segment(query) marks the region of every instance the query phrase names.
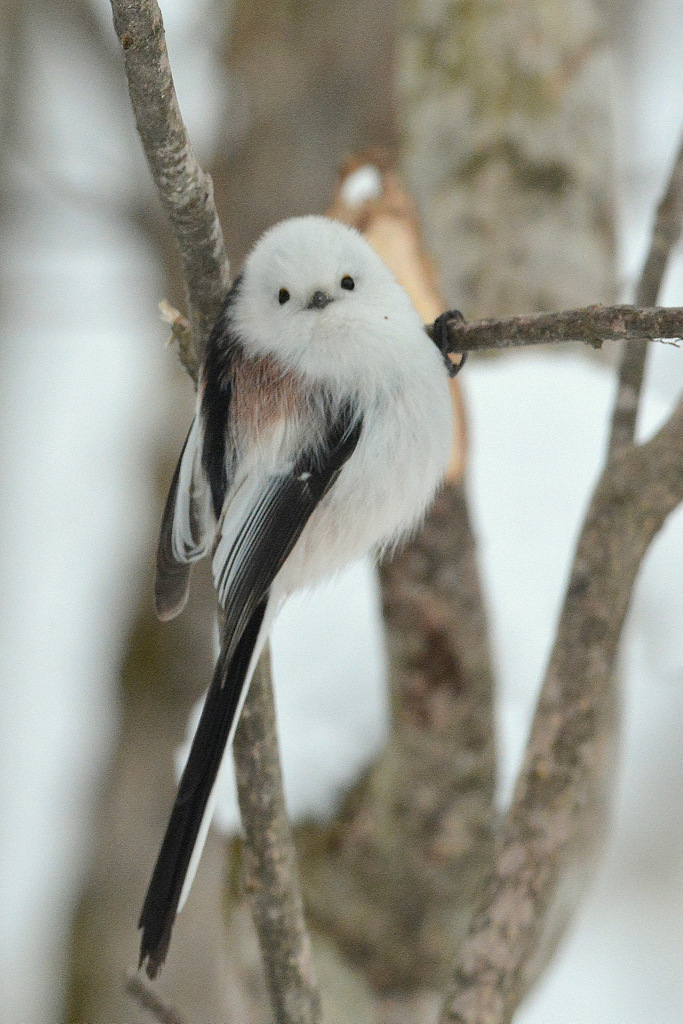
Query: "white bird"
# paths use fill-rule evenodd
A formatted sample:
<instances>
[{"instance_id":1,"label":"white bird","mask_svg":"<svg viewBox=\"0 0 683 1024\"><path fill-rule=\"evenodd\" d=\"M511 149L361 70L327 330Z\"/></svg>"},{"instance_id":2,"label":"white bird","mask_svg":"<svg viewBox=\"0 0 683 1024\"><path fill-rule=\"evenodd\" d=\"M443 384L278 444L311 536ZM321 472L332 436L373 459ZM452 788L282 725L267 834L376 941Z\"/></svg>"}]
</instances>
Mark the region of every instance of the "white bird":
<instances>
[{"instance_id":1,"label":"white bird","mask_svg":"<svg viewBox=\"0 0 683 1024\"><path fill-rule=\"evenodd\" d=\"M448 376L456 371L439 346L445 336L442 330L432 342L409 298L378 255L356 230L323 217L311 216L284 221L266 232L251 251L227 298L211 336L200 375L196 412L171 485L160 532L155 590L157 612L163 620L177 616L187 601L191 563L213 551L213 576L222 610L221 650L142 911L140 963L152 978L165 959L175 918L186 899L212 817L215 783L223 756L232 740L255 665L279 608L289 594L331 575L362 554L390 549L419 524L445 474L451 449L452 418Z\"/></svg>"}]
</instances>

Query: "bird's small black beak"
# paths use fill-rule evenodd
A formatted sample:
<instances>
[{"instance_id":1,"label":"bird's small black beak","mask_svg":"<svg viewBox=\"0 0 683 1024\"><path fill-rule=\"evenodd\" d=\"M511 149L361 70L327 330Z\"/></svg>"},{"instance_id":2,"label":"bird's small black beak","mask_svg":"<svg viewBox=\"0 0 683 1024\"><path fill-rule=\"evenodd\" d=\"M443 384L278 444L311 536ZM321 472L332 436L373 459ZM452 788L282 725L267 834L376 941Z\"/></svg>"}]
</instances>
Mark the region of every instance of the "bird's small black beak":
<instances>
[{"instance_id":1,"label":"bird's small black beak","mask_svg":"<svg viewBox=\"0 0 683 1024\"><path fill-rule=\"evenodd\" d=\"M312 296L307 307L309 309L318 309L320 310L326 307L329 303L333 301L332 297L322 290L316 290Z\"/></svg>"}]
</instances>

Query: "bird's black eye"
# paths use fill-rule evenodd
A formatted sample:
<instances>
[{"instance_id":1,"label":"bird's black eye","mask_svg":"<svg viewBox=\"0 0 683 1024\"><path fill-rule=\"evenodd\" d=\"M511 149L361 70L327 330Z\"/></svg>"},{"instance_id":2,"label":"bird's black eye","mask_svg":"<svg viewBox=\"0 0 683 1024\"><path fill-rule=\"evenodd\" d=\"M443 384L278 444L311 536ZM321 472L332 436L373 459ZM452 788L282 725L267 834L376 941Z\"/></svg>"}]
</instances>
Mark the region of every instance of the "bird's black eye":
<instances>
[{"instance_id":1,"label":"bird's black eye","mask_svg":"<svg viewBox=\"0 0 683 1024\"><path fill-rule=\"evenodd\" d=\"M349 275L345 275L341 281L341 287L346 290L350 291L354 289L355 285L354 279Z\"/></svg>"},{"instance_id":2,"label":"bird's black eye","mask_svg":"<svg viewBox=\"0 0 683 1024\"><path fill-rule=\"evenodd\" d=\"M278 295L278 298L280 305L284 305L290 298L290 292L285 288L281 288Z\"/></svg>"}]
</instances>

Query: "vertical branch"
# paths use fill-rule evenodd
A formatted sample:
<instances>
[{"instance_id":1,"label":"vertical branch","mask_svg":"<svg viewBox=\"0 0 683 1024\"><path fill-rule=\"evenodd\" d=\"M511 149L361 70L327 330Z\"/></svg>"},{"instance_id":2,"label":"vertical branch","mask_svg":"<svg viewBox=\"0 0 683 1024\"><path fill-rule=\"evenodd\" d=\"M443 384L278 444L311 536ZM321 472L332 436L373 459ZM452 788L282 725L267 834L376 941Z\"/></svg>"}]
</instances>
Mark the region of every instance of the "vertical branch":
<instances>
[{"instance_id":1,"label":"vertical branch","mask_svg":"<svg viewBox=\"0 0 683 1024\"><path fill-rule=\"evenodd\" d=\"M214 203L212 179L198 164L180 112L166 47L162 16L156 0L111 0L115 28L123 50L129 92L139 134L158 193L170 222L178 245L194 337L194 348L181 351L181 360L195 379L202 351L229 286L229 265Z\"/></svg>"},{"instance_id":2,"label":"vertical branch","mask_svg":"<svg viewBox=\"0 0 683 1024\"><path fill-rule=\"evenodd\" d=\"M683 218L683 142L682 138L666 189L657 209L649 251L636 289L635 306L655 306L670 255L680 237ZM640 395L643 383L648 346L646 342L640 341L623 342L618 374L618 388L612 421L609 451L613 454L633 441Z\"/></svg>"},{"instance_id":3,"label":"vertical branch","mask_svg":"<svg viewBox=\"0 0 683 1024\"><path fill-rule=\"evenodd\" d=\"M309 938L304 925L303 904L291 830L284 799L270 671L269 657L266 651L259 662L235 737L234 748L238 794L245 839L245 872L246 886L261 947L267 984L277 1024L317 1024L321 1018L320 998L314 972Z\"/></svg>"}]
</instances>

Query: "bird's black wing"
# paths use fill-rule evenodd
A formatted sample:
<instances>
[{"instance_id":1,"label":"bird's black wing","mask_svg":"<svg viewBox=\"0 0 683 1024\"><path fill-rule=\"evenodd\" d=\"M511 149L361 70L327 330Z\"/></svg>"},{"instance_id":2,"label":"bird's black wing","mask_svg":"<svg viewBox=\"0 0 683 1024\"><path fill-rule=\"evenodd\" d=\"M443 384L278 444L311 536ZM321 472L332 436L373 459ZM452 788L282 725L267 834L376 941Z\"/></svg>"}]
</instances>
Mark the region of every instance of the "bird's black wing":
<instances>
[{"instance_id":1,"label":"bird's black wing","mask_svg":"<svg viewBox=\"0 0 683 1024\"><path fill-rule=\"evenodd\" d=\"M306 450L291 464L256 486L255 494L248 480L233 500L237 508L229 507L231 527L224 523L222 533L216 545L213 563L214 580L221 605L225 612L224 655L228 660L250 615L268 589L300 535L313 511L335 481L344 464L356 448L361 432L361 420L351 406L345 406L328 427L326 436L314 450Z\"/></svg>"},{"instance_id":2,"label":"bird's black wing","mask_svg":"<svg viewBox=\"0 0 683 1024\"><path fill-rule=\"evenodd\" d=\"M304 451L288 469L271 476L250 506L223 558L219 541L214 559L214 571L224 612L221 652L180 784L172 814L148 890L139 924L142 931L140 960L152 978L165 959L173 925L195 846L203 837L202 823L226 745L231 739L248 681L248 671L263 622L270 586L302 532L316 506L332 486L358 443L363 423L353 409L345 408L330 426L323 442L313 451Z\"/></svg>"},{"instance_id":3,"label":"bird's black wing","mask_svg":"<svg viewBox=\"0 0 683 1024\"><path fill-rule=\"evenodd\" d=\"M162 620L171 619L181 612L187 600L189 589L191 564L204 556L212 544L228 485L228 468L233 460L227 450L228 424L232 395L232 370L234 362L240 355L240 347L232 328L232 311L241 280L238 276L231 288L209 340L204 364L201 373L201 393L199 407L187 437L173 477L163 514L157 551L155 585L155 602L157 613Z\"/></svg>"}]
</instances>

